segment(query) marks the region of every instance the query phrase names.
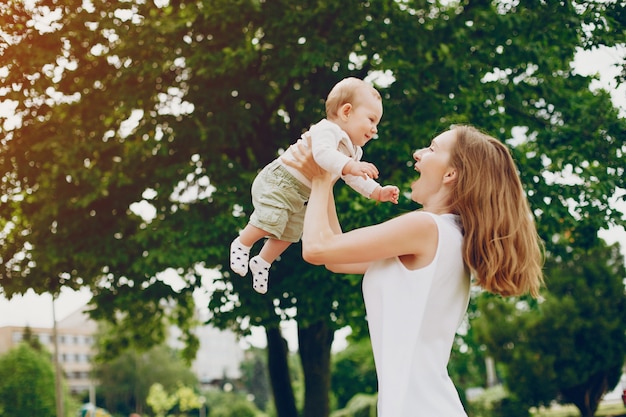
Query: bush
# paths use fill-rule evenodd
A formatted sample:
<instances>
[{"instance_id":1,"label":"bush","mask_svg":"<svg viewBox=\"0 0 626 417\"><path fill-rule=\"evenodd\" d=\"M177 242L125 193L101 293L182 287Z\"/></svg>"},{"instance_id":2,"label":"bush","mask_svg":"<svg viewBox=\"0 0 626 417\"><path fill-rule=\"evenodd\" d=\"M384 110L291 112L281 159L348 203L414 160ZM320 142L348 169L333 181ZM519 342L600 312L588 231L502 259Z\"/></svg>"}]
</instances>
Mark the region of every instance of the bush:
<instances>
[{"instance_id":1,"label":"bush","mask_svg":"<svg viewBox=\"0 0 626 417\"><path fill-rule=\"evenodd\" d=\"M528 407L523 404L514 398L510 397L508 392L501 386L498 386L488 389L475 400L468 402L467 412L470 417L529 417Z\"/></svg>"},{"instance_id":2,"label":"bush","mask_svg":"<svg viewBox=\"0 0 626 417\"><path fill-rule=\"evenodd\" d=\"M238 401L234 403L228 405L224 404L211 409L209 417L257 417L258 413L258 409L254 405L249 402L244 400L245 401Z\"/></svg>"},{"instance_id":3,"label":"bush","mask_svg":"<svg viewBox=\"0 0 626 417\"><path fill-rule=\"evenodd\" d=\"M494 411L493 417L529 417L530 415L528 407L523 404L519 401L515 399L511 398L505 398L498 402L494 404L493 413Z\"/></svg>"},{"instance_id":4,"label":"bush","mask_svg":"<svg viewBox=\"0 0 626 417\"><path fill-rule=\"evenodd\" d=\"M22 343L5 354L0 359L0 416L23 416L54 417L56 413L55 390L54 368L49 356L35 350L26 344Z\"/></svg>"},{"instance_id":5,"label":"bush","mask_svg":"<svg viewBox=\"0 0 626 417\"><path fill-rule=\"evenodd\" d=\"M209 408L208 417L258 417L266 415L255 406L253 402L247 400L245 397L235 393L214 392L207 395L207 404Z\"/></svg>"},{"instance_id":6,"label":"bush","mask_svg":"<svg viewBox=\"0 0 626 417\"><path fill-rule=\"evenodd\" d=\"M332 417L376 417L377 413L377 395L357 394L349 401L344 409L338 410L332 413Z\"/></svg>"}]
</instances>

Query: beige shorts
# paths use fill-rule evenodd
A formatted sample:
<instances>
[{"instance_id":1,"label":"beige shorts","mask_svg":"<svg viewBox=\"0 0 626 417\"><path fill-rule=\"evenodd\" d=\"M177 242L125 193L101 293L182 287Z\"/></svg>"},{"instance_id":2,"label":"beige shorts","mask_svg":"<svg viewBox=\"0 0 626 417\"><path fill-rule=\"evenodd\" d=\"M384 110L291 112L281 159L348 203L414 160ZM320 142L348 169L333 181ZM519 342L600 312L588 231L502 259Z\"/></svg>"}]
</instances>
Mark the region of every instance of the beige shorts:
<instances>
[{"instance_id":1,"label":"beige shorts","mask_svg":"<svg viewBox=\"0 0 626 417\"><path fill-rule=\"evenodd\" d=\"M249 223L267 232L269 236L280 240L294 243L301 239L305 212L311 189L298 180L277 161L273 161L261 170L253 182L251 190L254 211L250 217Z\"/></svg>"}]
</instances>

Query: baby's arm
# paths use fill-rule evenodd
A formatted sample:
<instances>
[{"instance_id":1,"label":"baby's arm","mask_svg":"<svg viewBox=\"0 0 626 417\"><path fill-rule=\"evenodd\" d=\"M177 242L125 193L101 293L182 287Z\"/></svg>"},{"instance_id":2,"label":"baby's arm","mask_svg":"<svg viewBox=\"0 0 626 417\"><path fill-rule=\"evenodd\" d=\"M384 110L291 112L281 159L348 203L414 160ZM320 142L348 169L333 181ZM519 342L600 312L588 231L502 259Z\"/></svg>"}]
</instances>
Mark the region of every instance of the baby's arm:
<instances>
[{"instance_id":1,"label":"baby's arm","mask_svg":"<svg viewBox=\"0 0 626 417\"><path fill-rule=\"evenodd\" d=\"M379 174L378 170L375 165L368 162L349 160L344 166L342 171L342 175L351 175L366 178L371 178L373 179L378 178Z\"/></svg>"},{"instance_id":2,"label":"baby's arm","mask_svg":"<svg viewBox=\"0 0 626 417\"><path fill-rule=\"evenodd\" d=\"M373 199L382 202L391 202L398 205L399 192L399 188L395 186L388 185L386 186L379 186L372 192L371 197Z\"/></svg>"},{"instance_id":3,"label":"baby's arm","mask_svg":"<svg viewBox=\"0 0 626 417\"><path fill-rule=\"evenodd\" d=\"M346 184L362 195L370 199L373 199L377 201L398 203L399 191L398 187L389 185L385 186L381 186L378 182L368 176L366 177L350 175L347 175L342 177Z\"/></svg>"},{"instance_id":4,"label":"baby's arm","mask_svg":"<svg viewBox=\"0 0 626 417\"><path fill-rule=\"evenodd\" d=\"M339 127L333 123L327 121L323 121L315 125L307 132L311 139L311 148L313 157L318 165L325 170L338 176L342 176L342 171L346 164L350 163L351 157L339 151L338 148L342 135Z\"/></svg>"}]
</instances>

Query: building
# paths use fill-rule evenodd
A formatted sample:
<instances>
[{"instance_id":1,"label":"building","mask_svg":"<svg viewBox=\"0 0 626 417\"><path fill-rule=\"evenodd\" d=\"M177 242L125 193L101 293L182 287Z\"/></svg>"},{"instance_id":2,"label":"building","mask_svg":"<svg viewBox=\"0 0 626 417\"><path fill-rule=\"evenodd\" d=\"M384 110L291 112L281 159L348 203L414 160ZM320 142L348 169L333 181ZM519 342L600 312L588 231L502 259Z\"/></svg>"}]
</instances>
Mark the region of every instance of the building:
<instances>
[{"instance_id":1,"label":"building","mask_svg":"<svg viewBox=\"0 0 626 417\"><path fill-rule=\"evenodd\" d=\"M196 336L198 337L200 345L198 353L192 364L192 369L203 386L218 385L224 380L237 380L241 378L241 374L240 365L244 358L244 353L242 348L238 344L237 337L233 332L220 330L213 327L205 325L196 329Z\"/></svg>"},{"instance_id":2,"label":"building","mask_svg":"<svg viewBox=\"0 0 626 417\"><path fill-rule=\"evenodd\" d=\"M96 323L89 319L84 307L57 323L59 361L63 369L68 387L73 394L88 390L90 386L91 361L93 356L93 349L94 337L97 327ZM5 353L23 340L26 327L6 326L0 328L0 354ZM51 357L54 353L53 328L30 327L31 333L38 338L42 345L50 352Z\"/></svg>"},{"instance_id":3,"label":"building","mask_svg":"<svg viewBox=\"0 0 626 417\"><path fill-rule=\"evenodd\" d=\"M72 393L79 393L90 390L92 361L94 354L94 342L97 329L97 323L90 319L85 306L57 323L59 362L63 369L67 385ZM218 385L224 378L231 379L240 379L240 365L244 355L243 350L239 345L236 335L229 331L222 331L211 326L204 325L195 330L200 342L198 354L192 365L192 369L203 386ZM26 327L6 326L0 328L0 354L5 353L23 340ZM44 347L53 355L54 349L53 328L30 327L30 332L38 338ZM176 331L171 331L170 345L177 347L175 341Z\"/></svg>"},{"instance_id":4,"label":"building","mask_svg":"<svg viewBox=\"0 0 626 417\"><path fill-rule=\"evenodd\" d=\"M210 325L203 325L195 328L194 332L199 341L199 348L196 357L191 365L191 369L197 377L201 385L206 388L219 386L226 380L237 380L241 378L241 372L240 367L241 363L244 359L244 352L237 339L237 335L231 331L220 330ZM179 329L172 327L169 332L168 345L175 349L182 349L182 345L179 338L181 334Z\"/></svg>"}]
</instances>

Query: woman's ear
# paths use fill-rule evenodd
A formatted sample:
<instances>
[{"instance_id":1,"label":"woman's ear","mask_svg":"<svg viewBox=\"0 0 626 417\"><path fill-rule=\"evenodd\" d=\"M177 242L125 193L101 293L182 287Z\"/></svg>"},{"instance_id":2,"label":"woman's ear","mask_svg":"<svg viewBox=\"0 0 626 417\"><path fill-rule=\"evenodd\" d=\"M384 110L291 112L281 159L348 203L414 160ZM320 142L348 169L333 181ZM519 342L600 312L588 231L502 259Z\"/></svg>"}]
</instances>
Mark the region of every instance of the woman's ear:
<instances>
[{"instance_id":1,"label":"woman's ear","mask_svg":"<svg viewBox=\"0 0 626 417\"><path fill-rule=\"evenodd\" d=\"M458 177L458 173L456 169L452 167L448 169L444 175L443 182L445 184L450 184L456 182L456 181Z\"/></svg>"}]
</instances>

